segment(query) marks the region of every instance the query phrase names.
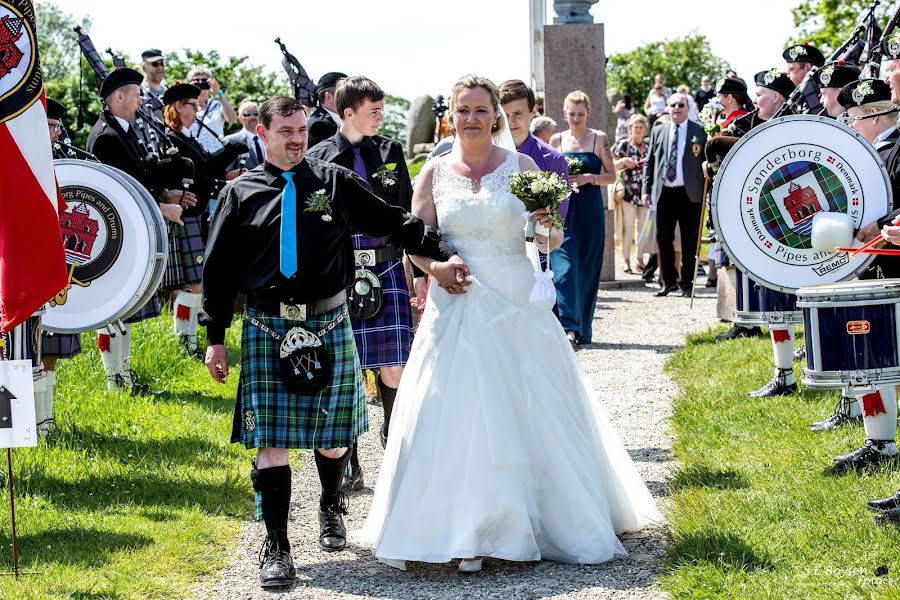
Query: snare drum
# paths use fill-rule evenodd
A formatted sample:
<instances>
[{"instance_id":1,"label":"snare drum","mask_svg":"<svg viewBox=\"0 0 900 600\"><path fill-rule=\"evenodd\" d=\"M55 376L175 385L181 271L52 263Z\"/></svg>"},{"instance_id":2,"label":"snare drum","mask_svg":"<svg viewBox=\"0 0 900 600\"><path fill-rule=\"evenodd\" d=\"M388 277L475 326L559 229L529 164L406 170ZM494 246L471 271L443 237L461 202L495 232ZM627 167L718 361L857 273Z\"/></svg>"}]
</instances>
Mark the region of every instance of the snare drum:
<instances>
[{"instance_id":1,"label":"snare drum","mask_svg":"<svg viewBox=\"0 0 900 600\"><path fill-rule=\"evenodd\" d=\"M763 315L764 320L768 323L775 321L782 321L788 324L799 324L803 323L803 313L797 308L797 296L793 294L774 290L763 286L758 286L759 304L759 309Z\"/></svg>"},{"instance_id":2,"label":"snare drum","mask_svg":"<svg viewBox=\"0 0 900 600\"><path fill-rule=\"evenodd\" d=\"M811 286L799 289L797 305L803 312L806 334L807 366L804 370L803 383L811 387L830 388L856 387L871 388L900 384L900 279L857 281Z\"/></svg>"},{"instance_id":3,"label":"snare drum","mask_svg":"<svg viewBox=\"0 0 900 600\"><path fill-rule=\"evenodd\" d=\"M734 324L743 327L755 327L764 325L765 321L760 311L760 298L757 288L756 282L739 269L735 269L736 279L735 296L736 294L736 309L734 313Z\"/></svg>"},{"instance_id":4,"label":"snare drum","mask_svg":"<svg viewBox=\"0 0 900 600\"><path fill-rule=\"evenodd\" d=\"M52 299L43 324L45 329L57 333L78 333L100 328L109 323L129 317L149 301L160 285L165 269L168 244L168 236L165 222L156 202L147 190L133 178L120 170L99 163L70 159L54 160L56 174L67 208L59 216L69 275L69 285Z\"/></svg>"}]
</instances>

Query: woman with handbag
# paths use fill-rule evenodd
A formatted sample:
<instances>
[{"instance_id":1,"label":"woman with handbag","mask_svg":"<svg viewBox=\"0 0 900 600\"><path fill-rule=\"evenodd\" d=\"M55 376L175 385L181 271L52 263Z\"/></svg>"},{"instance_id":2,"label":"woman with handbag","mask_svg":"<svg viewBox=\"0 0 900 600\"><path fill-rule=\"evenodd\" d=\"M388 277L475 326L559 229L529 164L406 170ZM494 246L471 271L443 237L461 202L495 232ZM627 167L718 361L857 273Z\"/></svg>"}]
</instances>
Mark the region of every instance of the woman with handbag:
<instances>
[{"instance_id":1,"label":"woman with handbag","mask_svg":"<svg viewBox=\"0 0 900 600\"><path fill-rule=\"evenodd\" d=\"M639 227L644 223L647 209L642 204L641 193L643 165L648 149L645 139L648 129L648 121L646 117L635 114L628 120L628 136L617 143L613 151L615 168L621 174L614 186L613 198L617 206L621 201L622 213L622 228L616 232L621 234L622 252L625 273L632 273L631 264L631 249L634 238L635 224ZM644 270L644 255L648 250L646 236L638 242L636 267L640 270Z\"/></svg>"}]
</instances>

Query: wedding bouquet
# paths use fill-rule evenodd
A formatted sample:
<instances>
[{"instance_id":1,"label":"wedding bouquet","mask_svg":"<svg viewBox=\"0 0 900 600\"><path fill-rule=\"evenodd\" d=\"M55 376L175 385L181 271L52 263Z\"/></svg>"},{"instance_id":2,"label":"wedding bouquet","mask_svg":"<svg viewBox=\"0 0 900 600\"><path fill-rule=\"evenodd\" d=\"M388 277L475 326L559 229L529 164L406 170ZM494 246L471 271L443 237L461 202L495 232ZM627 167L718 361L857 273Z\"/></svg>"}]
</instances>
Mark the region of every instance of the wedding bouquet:
<instances>
[{"instance_id":1,"label":"wedding bouquet","mask_svg":"<svg viewBox=\"0 0 900 600\"><path fill-rule=\"evenodd\" d=\"M566 156L565 159L567 164L568 172L570 176L581 174L582 169L583 165L582 161L578 158L573 156Z\"/></svg>"},{"instance_id":2,"label":"wedding bouquet","mask_svg":"<svg viewBox=\"0 0 900 600\"><path fill-rule=\"evenodd\" d=\"M698 117L708 137L712 137L719 133L721 129L721 125L718 119L718 115L724 108L722 104L714 100L710 100L703 108Z\"/></svg>"},{"instance_id":3,"label":"wedding bouquet","mask_svg":"<svg viewBox=\"0 0 900 600\"><path fill-rule=\"evenodd\" d=\"M523 171L509 175L509 191L523 203L528 212L526 217L541 207L547 209L554 228L563 229L563 221L559 211L559 205L569 196L570 190L565 180L556 174L543 171ZM526 241L533 242L535 232L544 235L549 235L549 230L541 225L539 230L535 227L535 223L528 221L526 231Z\"/></svg>"}]
</instances>

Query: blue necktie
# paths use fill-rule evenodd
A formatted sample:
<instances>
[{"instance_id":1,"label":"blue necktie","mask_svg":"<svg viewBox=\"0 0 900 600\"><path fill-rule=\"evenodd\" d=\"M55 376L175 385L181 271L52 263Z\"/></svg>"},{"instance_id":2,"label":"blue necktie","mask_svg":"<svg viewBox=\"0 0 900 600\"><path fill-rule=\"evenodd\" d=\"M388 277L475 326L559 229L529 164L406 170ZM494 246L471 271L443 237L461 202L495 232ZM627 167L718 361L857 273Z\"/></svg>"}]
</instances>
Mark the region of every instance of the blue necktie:
<instances>
[{"instance_id":1,"label":"blue necktie","mask_svg":"<svg viewBox=\"0 0 900 600\"><path fill-rule=\"evenodd\" d=\"M674 130L670 150L667 159L667 165L666 176L669 182L674 182L677 177L677 167L678 157L677 152L678 146L679 126L676 125Z\"/></svg>"},{"instance_id":2,"label":"blue necktie","mask_svg":"<svg viewBox=\"0 0 900 600\"><path fill-rule=\"evenodd\" d=\"M353 149L354 156L353 167L353 171L363 179L363 180L368 181L368 178L366 170L365 164L361 156L360 149L358 146L354 146Z\"/></svg>"},{"instance_id":3,"label":"blue necktie","mask_svg":"<svg viewBox=\"0 0 900 600\"><path fill-rule=\"evenodd\" d=\"M280 237L280 271L284 276L289 278L297 272L297 207L296 190L293 180L293 172L288 171L281 174L286 181L282 196L281 222Z\"/></svg>"}]
</instances>

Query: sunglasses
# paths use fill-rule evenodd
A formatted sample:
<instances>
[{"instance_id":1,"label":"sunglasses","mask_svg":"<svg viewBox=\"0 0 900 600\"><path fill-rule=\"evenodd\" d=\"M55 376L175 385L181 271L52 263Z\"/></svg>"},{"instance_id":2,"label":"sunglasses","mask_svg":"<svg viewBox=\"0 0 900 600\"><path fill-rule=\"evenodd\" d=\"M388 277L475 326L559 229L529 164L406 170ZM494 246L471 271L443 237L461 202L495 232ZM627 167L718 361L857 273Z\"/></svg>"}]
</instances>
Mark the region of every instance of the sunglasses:
<instances>
[{"instance_id":1,"label":"sunglasses","mask_svg":"<svg viewBox=\"0 0 900 600\"><path fill-rule=\"evenodd\" d=\"M164 60L159 60L147 63L149 66L153 67L157 67L164 66L165 62Z\"/></svg>"},{"instance_id":2,"label":"sunglasses","mask_svg":"<svg viewBox=\"0 0 900 600\"><path fill-rule=\"evenodd\" d=\"M258 116L260 112L256 111L244 111L246 112L242 112L242 116L247 117L254 116Z\"/></svg>"},{"instance_id":3,"label":"sunglasses","mask_svg":"<svg viewBox=\"0 0 900 600\"><path fill-rule=\"evenodd\" d=\"M194 83L205 83L209 81L208 78L196 78L191 80L193 84Z\"/></svg>"},{"instance_id":4,"label":"sunglasses","mask_svg":"<svg viewBox=\"0 0 900 600\"><path fill-rule=\"evenodd\" d=\"M684 108L687 106L686 103L673 103L668 105L671 108Z\"/></svg>"},{"instance_id":5,"label":"sunglasses","mask_svg":"<svg viewBox=\"0 0 900 600\"><path fill-rule=\"evenodd\" d=\"M190 106L195 110L199 110L199 102L195 101L191 102L189 101L184 103L189 106Z\"/></svg>"}]
</instances>

